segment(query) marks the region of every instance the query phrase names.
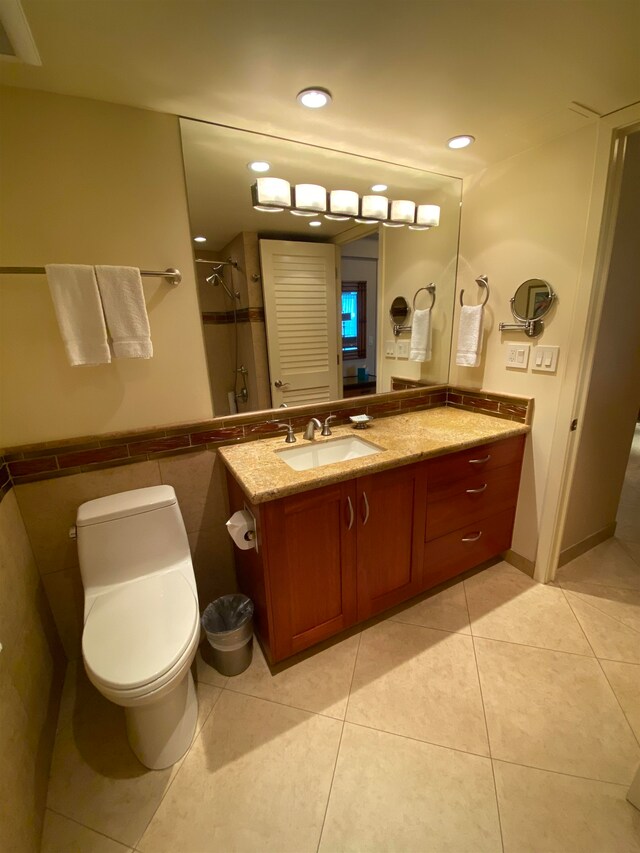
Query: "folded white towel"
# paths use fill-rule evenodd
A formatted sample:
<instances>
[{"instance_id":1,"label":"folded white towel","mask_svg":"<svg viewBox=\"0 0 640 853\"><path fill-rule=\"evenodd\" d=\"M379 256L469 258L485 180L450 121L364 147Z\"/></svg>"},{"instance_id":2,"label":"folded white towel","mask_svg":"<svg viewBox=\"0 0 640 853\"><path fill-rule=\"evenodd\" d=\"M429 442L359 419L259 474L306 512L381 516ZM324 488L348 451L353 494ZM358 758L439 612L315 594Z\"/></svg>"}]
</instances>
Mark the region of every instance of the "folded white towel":
<instances>
[{"instance_id":1,"label":"folded white towel","mask_svg":"<svg viewBox=\"0 0 640 853\"><path fill-rule=\"evenodd\" d=\"M114 358L151 358L153 354L150 332L140 272L137 268L100 265L95 268L105 316L111 340Z\"/></svg>"},{"instance_id":2,"label":"folded white towel","mask_svg":"<svg viewBox=\"0 0 640 853\"><path fill-rule=\"evenodd\" d=\"M72 366L109 363L111 359L102 307L93 266L50 264L45 267L50 291L58 323L69 361Z\"/></svg>"},{"instance_id":3,"label":"folded white towel","mask_svg":"<svg viewBox=\"0 0 640 853\"><path fill-rule=\"evenodd\" d=\"M410 354L410 361L423 362L431 359L431 308L426 309L416 309L413 315Z\"/></svg>"},{"instance_id":4,"label":"folded white towel","mask_svg":"<svg viewBox=\"0 0 640 853\"><path fill-rule=\"evenodd\" d=\"M462 306L460 316L456 360L456 365L474 367L479 365L483 333L483 319L484 309L482 305L475 306Z\"/></svg>"}]
</instances>

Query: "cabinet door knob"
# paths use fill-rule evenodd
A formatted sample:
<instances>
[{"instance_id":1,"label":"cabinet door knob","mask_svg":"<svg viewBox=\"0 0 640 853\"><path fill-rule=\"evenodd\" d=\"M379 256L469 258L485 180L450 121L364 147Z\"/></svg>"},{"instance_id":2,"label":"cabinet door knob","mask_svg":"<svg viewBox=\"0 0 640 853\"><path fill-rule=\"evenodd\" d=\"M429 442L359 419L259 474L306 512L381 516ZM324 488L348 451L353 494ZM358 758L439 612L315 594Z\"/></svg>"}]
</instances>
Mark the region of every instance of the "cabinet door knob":
<instances>
[{"instance_id":1,"label":"cabinet door knob","mask_svg":"<svg viewBox=\"0 0 640 853\"><path fill-rule=\"evenodd\" d=\"M354 512L352 503L350 498L348 495L347 499L347 503L350 515L347 530L351 530L354 520Z\"/></svg>"},{"instance_id":2,"label":"cabinet door knob","mask_svg":"<svg viewBox=\"0 0 640 853\"><path fill-rule=\"evenodd\" d=\"M363 495L364 503L365 513L363 521L363 526L366 524L369 518L370 510L366 492L363 491Z\"/></svg>"},{"instance_id":3,"label":"cabinet door knob","mask_svg":"<svg viewBox=\"0 0 640 853\"><path fill-rule=\"evenodd\" d=\"M481 493L485 491L488 485L488 484L484 483L481 487L473 489L468 489L467 488L466 493L471 494L476 494Z\"/></svg>"},{"instance_id":4,"label":"cabinet door knob","mask_svg":"<svg viewBox=\"0 0 640 853\"><path fill-rule=\"evenodd\" d=\"M477 459L472 459L468 460L470 464L480 464L485 463L490 460L491 456L492 455L488 454L485 457Z\"/></svg>"},{"instance_id":5,"label":"cabinet door knob","mask_svg":"<svg viewBox=\"0 0 640 853\"><path fill-rule=\"evenodd\" d=\"M466 542L473 542L479 540L479 539L482 535L482 531L478 531L477 533L464 537L463 537L461 541Z\"/></svg>"}]
</instances>

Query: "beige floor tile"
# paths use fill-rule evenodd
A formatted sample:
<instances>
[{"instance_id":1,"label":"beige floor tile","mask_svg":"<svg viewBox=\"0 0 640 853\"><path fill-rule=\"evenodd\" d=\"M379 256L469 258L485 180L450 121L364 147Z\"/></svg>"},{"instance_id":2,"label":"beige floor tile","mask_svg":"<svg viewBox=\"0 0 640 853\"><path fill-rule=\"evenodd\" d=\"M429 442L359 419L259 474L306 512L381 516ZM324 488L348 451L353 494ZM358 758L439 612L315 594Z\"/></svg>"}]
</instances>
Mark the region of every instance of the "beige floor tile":
<instances>
[{"instance_id":1,"label":"beige floor tile","mask_svg":"<svg viewBox=\"0 0 640 853\"><path fill-rule=\"evenodd\" d=\"M616 853L640 851L640 812L626 801L626 786L588 780L494 761L505 853Z\"/></svg>"},{"instance_id":2,"label":"beige floor tile","mask_svg":"<svg viewBox=\"0 0 640 853\"><path fill-rule=\"evenodd\" d=\"M575 617L565 598L561 589L537 583L528 576L503 561L464 581L471 622L471 630L475 636L588 655L593 654Z\"/></svg>"},{"instance_id":3,"label":"beige floor tile","mask_svg":"<svg viewBox=\"0 0 640 853\"><path fill-rule=\"evenodd\" d=\"M210 648L206 639L200 646L196 656L197 677L197 681L220 688L224 688L229 680L228 677L221 675L213 666L209 661Z\"/></svg>"},{"instance_id":4,"label":"beige floor tile","mask_svg":"<svg viewBox=\"0 0 640 853\"><path fill-rule=\"evenodd\" d=\"M41 849L41 853L126 853L132 849L123 845L76 822L68 819L47 809L45 819Z\"/></svg>"},{"instance_id":5,"label":"beige floor tile","mask_svg":"<svg viewBox=\"0 0 640 853\"><path fill-rule=\"evenodd\" d=\"M620 540L626 543L630 542L637 545L640 544L640 528L638 507L633 504L619 506L616 518L616 528L615 533L616 539Z\"/></svg>"},{"instance_id":6,"label":"beige floor tile","mask_svg":"<svg viewBox=\"0 0 640 853\"><path fill-rule=\"evenodd\" d=\"M320 834L337 754L342 725L339 721L225 690L183 765L175 781L138 846L145 853L207 850L288 853L302 853L316 850Z\"/></svg>"},{"instance_id":7,"label":"beige floor tile","mask_svg":"<svg viewBox=\"0 0 640 853\"><path fill-rule=\"evenodd\" d=\"M604 660L601 664L608 680L638 740L640 741L640 665L624 663Z\"/></svg>"},{"instance_id":8,"label":"beige floor tile","mask_svg":"<svg viewBox=\"0 0 640 853\"><path fill-rule=\"evenodd\" d=\"M586 603L581 597L568 592L567 596L571 606L583 629L596 655L600 658L623 661L633 663L640 663L640 633Z\"/></svg>"},{"instance_id":9,"label":"beige floor tile","mask_svg":"<svg viewBox=\"0 0 640 853\"><path fill-rule=\"evenodd\" d=\"M577 597L585 603L629 627L640 632L640 591L613 587L565 581L564 586L565 591L571 594L571 598Z\"/></svg>"},{"instance_id":10,"label":"beige floor tile","mask_svg":"<svg viewBox=\"0 0 640 853\"><path fill-rule=\"evenodd\" d=\"M637 564L640 564L640 546L639 542L627 541L622 541L621 543L625 550L632 558ZM640 532L640 511L638 514L638 529Z\"/></svg>"},{"instance_id":11,"label":"beige floor tile","mask_svg":"<svg viewBox=\"0 0 640 853\"><path fill-rule=\"evenodd\" d=\"M500 833L491 764L489 759L456 751L353 725L346 723L343 735L320 846L321 853L338 853L342 851L397 851L401 853L432 851L457 853L501 850Z\"/></svg>"},{"instance_id":12,"label":"beige floor tile","mask_svg":"<svg viewBox=\"0 0 640 853\"><path fill-rule=\"evenodd\" d=\"M640 759L640 750L598 662L593 658L476 638L476 651L493 757L540 768L623 784L630 782Z\"/></svg>"},{"instance_id":13,"label":"beige floor tile","mask_svg":"<svg viewBox=\"0 0 640 853\"><path fill-rule=\"evenodd\" d=\"M346 720L390 732L488 756L488 746L472 638L463 635L389 621L384 621L362 633Z\"/></svg>"},{"instance_id":14,"label":"beige floor tile","mask_svg":"<svg viewBox=\"0 0 640 853\"><path fill-rule=\"evenodd\" d=\"M129 846L134 846L144 831L180 765L160 771L148 771L134 756L127 741L123 709L107 701L88 681L80 663L69 667L62 700L48 794L48 804L51 809ZM198 684L199 726L203 724L220 693L218 689L208 685Z\"/></svg>"},{"instance_id":15,"label":"beige floor tile","mask_svg":"<svg viewBox=\"0 0 640 853\"><path fill-rule=\"evenodd\" d=\"M465 595L462 581L456 581L447 586L430 593L420 601L410 604L389 618L395 621L454 632L470 634L469 620Z\"/></svg>"},{"instance_id":16,"label":"beige floor tile","mask_svg":"<svg viewBox=\"0 0 640 853\"><path fill-rule=\"evenodd\" d=\"M560 568L557 574L556 579L563 587L566 581L596 584L607 586L634 589L640 589L640 567L631 557L620 541L616 538L610 538Z\"/></svg>"},{"instance_id":17,"label":"beige floor tile","mask_svg":"<svg viewBox=\"0 0 640 853\"><path fill-rule=\"evenodd\" d=\"M254 643L252 663L244 673L230 678L227 686L230 690L278 702L305 710L324 714L340 719L344 719L360 636L356 635L313 654L298 658L291 667L272 675L258 643Z\"/></svg>"}]
</instances>

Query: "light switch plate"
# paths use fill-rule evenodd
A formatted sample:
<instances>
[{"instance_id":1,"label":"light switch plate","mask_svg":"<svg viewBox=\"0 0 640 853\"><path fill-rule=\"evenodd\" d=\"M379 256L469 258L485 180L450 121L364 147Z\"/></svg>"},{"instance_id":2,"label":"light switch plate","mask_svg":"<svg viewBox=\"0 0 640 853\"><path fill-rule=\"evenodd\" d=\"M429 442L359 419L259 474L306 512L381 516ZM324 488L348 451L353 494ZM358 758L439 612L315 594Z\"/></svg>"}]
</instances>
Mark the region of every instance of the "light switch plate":
<instances>
[{"instance_id":1,"label":"light switch plate","mask_svg":"<svg viewBox=\"0 0 640 853\"><path fill-rule=\"evenodd\" d=\"M559 346L536 346L533 350L532 370L536 372L544 372L553 373L557 370L557 366L559 354Z\"/></svg>"},{"instance_id":2,"label":"light switch plate","mask_svg":"<svg viewBox=\"0 0 640 853\"><path fill-rule=\"evenodd\" d=\"M528 365L530 349L531 345L529 344L506 342L506 358L505 363L508 368L522 370L526 370Z\"/></svg>"},{"instance_id":3,"label":"light switch plate","mask_svg":"<svg viewBox=\"0 0 640 853\"><path fill-rule=\"evenodd\" d=\"M409 358L409 341L398 341L396 345L396 354L397 358Z\"/></svg>"},{"instance_id":4,"label":"light switch plate","mask_svg":"<svg viewBox=\"0 0 640 853\"><path fill-rule=\"evenodd\" d=\"M395 340L387 340L385 343L385 356L391 358L396 358L396 344Z\"/></svg>"}]
</instances>

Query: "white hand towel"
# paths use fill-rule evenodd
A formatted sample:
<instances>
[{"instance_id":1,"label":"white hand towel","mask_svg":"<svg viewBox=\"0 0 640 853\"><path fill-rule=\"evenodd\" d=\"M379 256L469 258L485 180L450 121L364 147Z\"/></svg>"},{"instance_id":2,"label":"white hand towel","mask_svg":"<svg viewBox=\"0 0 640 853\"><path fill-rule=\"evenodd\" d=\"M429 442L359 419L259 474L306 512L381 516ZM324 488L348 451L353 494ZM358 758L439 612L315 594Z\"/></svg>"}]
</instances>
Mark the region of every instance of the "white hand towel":
<instances>
[{"instance_id":1,"label":"white hand towel","mask_svg":"<svg viewBox=\"0 0 640 853\"><path fill-rule=\"evenodd\" d=\"M97 279L107 324L111 340L114 358L151 358L153 354L149 323L146 309L140 272L137 268L100 265L96 267Z\"/></svg>"},{"instance_id":2,"label":"white hand towel","mask_svg":"<svg viewBox=\"0 0 640 853\"><path fill-rule=\"evenodd\" d=\"M483 333L483 317L484 309L482 305L475 306L462 306L460 316L456 360L456 365L474 367L479 365Z\"/></svg>"},{"instance_id":3,"label":"white hand towel","mask_svg":"<svg viewBox=\"0 0 640 853\"><path fill-rule=\"evenodd\" d=\"M431 359L431 308L426 309L416 309L413 315L410 354L410 361L423 362Z\"/></svg>"},{"instance_id":4,"label":"white hand towel","mask_svg":"<svg viewBox=\"0 0 640 853\"><path fill-rule=\"evenodd\" d=\"M72 366L109 363L111 359L102 307L93 266L50 264L45 267L49 286L59 327L69 361Z\"/></svg>"}]
</instances>

